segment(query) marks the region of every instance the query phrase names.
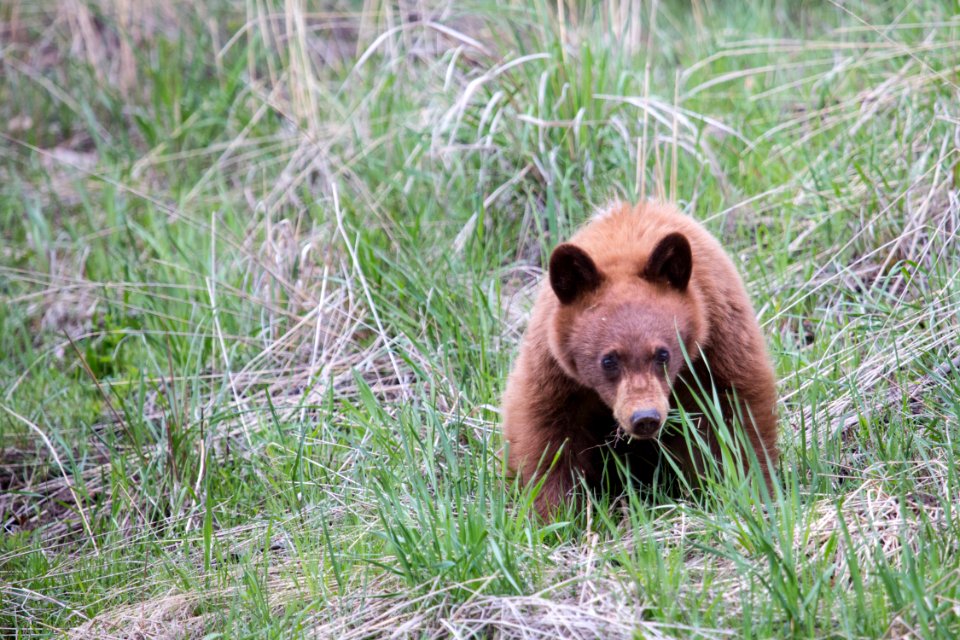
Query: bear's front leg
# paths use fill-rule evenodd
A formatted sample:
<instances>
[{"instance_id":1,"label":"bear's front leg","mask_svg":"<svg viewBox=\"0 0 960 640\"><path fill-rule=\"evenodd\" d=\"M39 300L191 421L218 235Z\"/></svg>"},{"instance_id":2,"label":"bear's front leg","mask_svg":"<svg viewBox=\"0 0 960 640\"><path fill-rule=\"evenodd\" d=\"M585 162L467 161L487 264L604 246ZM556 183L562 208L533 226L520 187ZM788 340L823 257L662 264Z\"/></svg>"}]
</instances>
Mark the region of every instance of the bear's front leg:
<instances>
[{"instance_id":1,"label":"bear's front leg","mask_svg":"<svg viewBox=\"0 0 960 640\"><path fill-rule=\"evenodd\" d=\"M530 405L525 403L512 409L508 408L506 413L505 432L509 449L508 463L512 472L517 475L525 486L543 481L535 501L535 509L543 518L549 518L561 504L569 499L575 486L574 471L585 472L579 463L575 450L587 448L578 438L571 438L569 433L565 433L563 428L552 411L545 415L533 416L529 410Z\"/></svg>"},{"instance_id":2,"label":"bear's front leg","mask_svg":"<svg viewBox=\"0 0 960 640\"><path fill-rule=\"evenodd\" d=\"M563 460L564 456L561 452L561 459L553 469L549 470L541 488L534 502L534 506L539 516L545 521L551 520L561 505L572 498L574 486L573 470L567 462Z\"/></svg>"},{"instance_id":3,"label":"bear's front leg","mask_svg":"<svg viewBox=\"0 0 960 640\"><path fill-rule=\"evenodd\" d=\"M503 407L504 433L509 449L508 465L526 486L543 479L543 484L535 501L536 511L546 519L554 513L560 504L569 500L575 486L575 472L588 477L592 470L591 453L600 444L584 426L590 420L584 413L591 411L598 400L593 396L586 394L556 368L547 376L532 376L527 358L521 357L521 361L509 379Z\"/></svg>"}]
</instances>

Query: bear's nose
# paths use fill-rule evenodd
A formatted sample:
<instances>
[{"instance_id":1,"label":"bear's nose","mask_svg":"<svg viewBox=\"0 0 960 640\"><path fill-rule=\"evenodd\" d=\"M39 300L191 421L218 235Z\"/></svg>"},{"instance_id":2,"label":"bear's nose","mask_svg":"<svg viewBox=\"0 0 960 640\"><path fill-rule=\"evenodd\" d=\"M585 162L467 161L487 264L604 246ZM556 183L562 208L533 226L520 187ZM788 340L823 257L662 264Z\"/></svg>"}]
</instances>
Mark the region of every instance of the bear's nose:
<instances>
[{"instance_id":1,"label":"bear's nose","mask_svg":"<svg viewBox=\"0 0 960 640\"><path fill-rule=\"evenodd\" d=\"M646 409L635 411L631 417L631 425L635 434L648 434L657 430L661 423L661 417L658 411L654 409Z\"/></svg>"}]
</instances>

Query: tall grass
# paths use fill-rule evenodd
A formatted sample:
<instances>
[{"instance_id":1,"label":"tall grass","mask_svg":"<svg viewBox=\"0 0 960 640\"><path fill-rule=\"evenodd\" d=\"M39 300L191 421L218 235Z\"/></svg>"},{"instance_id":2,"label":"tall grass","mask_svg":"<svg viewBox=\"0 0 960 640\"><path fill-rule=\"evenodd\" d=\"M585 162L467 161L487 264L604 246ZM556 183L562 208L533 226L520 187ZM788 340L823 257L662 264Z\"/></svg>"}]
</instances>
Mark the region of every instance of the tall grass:
<instances>
[{"instance_id":1,"label":"tall grass","mask_svg":"<svg viewBox=\"0 0 960 640\"><path fill-rule=\"evenodd\" d=\"M638 2L308 3L302 0L201 4L88 0L51 4L12 1L0 6L0 582L0 630L11 637L839 637L955 637L960 631L957 443L959 414L958 87L960 24L950 3ZM783 457L773 497L728 473L708 477L701 492L631 490L623 500L603 494L545 524L530 516L534 492L505 478L498 403L548 252L599 206L613 198L671 198L720 237L741 270L758 310L780 378Z\"/></svg>"}]
</instances>

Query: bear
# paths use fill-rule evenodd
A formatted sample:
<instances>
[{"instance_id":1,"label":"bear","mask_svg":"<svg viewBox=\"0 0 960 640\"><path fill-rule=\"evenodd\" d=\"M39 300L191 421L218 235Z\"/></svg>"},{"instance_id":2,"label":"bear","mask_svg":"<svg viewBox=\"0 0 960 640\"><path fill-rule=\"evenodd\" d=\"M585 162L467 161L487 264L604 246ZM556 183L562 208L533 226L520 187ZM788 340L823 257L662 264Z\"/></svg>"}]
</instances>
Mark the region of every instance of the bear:
<instances>
[{"instance_id":1,"label":"bear","mask_svg":"<svg viewBox=\"0 0 960 640\"><path fill-rule=\"evenodd\" d=\"M665 453L673 456L683 475L692 479L703 472L703 461L682 435L663 428L673 399L689 413L714 456L721 455L714 428L701 414L694 391L699 387L720 400L724 424L741 424L754 455L762 480L772 492L770 469L778 461L775 375L755 313L735 266L718 241L703 226L670 204L650 202L633 205L616 201L589 220L567 241L554 248L515 362L507 380L502 403L502 431L508 447L508 469L524 483L542 482L534 507L544 519L573 496L579 474L589 487L609 486L609 449L627 458L632 474L648 481Z\"/></svg>"}]
</instances>

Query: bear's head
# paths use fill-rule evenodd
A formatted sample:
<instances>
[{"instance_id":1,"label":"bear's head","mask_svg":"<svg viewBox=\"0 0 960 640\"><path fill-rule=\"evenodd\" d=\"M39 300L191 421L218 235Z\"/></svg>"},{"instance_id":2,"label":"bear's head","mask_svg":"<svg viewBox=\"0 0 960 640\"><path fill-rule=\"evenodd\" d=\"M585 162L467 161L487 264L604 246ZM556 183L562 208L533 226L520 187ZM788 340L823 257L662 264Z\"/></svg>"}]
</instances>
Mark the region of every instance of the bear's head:
<instances>
[{"instance_id":1,"label":"bear's head","mask_svg":"<svg viewBox=\"0 0 960 640\"><path fill-rule=\"evenodd\" d=\"M682 233L669 233L658 240L649 252L595 251L594 258L584 249L574 244L560 244L552 253L549 265L549 282L558 302L549 336L550 349L566 373L582 385L594 390L611 410L621 431L632 438L645 439L657 437L669 410L672 385L685 364L684 348L692 359L704 329L699 307L699 295L691 285L693 258L690 243Z\"/></svg>"}]
</instances>

